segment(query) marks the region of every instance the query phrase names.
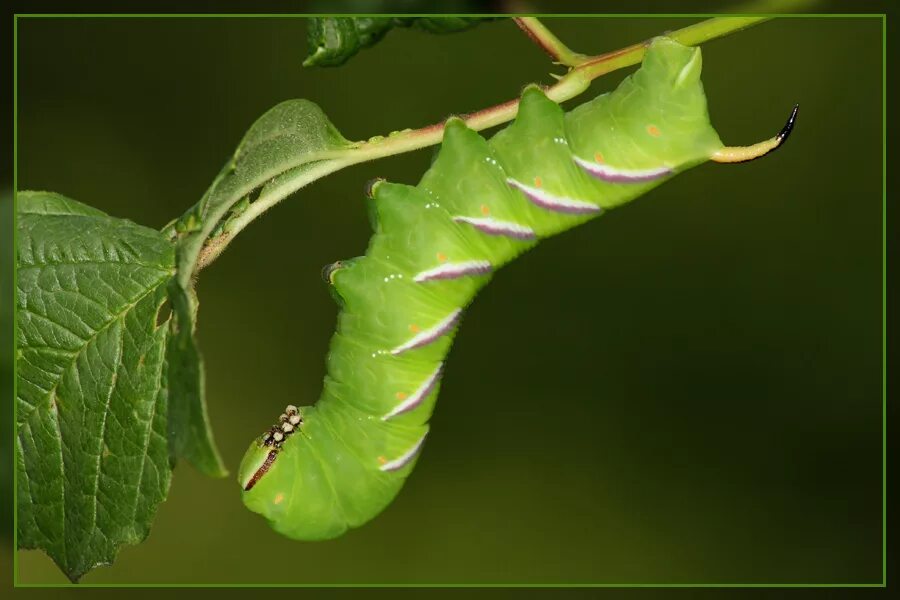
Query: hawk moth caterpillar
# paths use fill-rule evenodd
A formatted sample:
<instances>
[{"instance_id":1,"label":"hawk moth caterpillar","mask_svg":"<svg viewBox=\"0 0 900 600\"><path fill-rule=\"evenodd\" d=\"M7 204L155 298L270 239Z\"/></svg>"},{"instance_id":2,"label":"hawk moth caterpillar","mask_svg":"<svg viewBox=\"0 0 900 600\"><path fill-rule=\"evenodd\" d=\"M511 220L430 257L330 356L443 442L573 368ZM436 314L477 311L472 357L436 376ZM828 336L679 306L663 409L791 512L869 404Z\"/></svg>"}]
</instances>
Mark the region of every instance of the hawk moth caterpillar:
<instances>
[{"instance_id":1,"label":"hawk moth caterpillar","mask_svg":"<svg viewBox=\"0 0 900 600\"><path fill-rule=\"evenodd\" d=\"M368 189L375 231L365 256L333 264L323 272L342 308L330 347L323 393L315 406L288 407L277 425L251 443L238 472L246 507L265 516L276 530L291 538L309 540L333 538L374 518L393 500L414 466L425 441L448 351L464 310L496 270L545 238L572 228L637 197L676 174L706 161L741 162L762 156L779 147L792 131L797 106L778 136L747 147L725 147L710 123L701 83L701 49L683 46L667 38L655 38L648 47L642 66L615 89L566 113L535 85L524 89L515 121L488 141L467 127L461 118L449 118L437 158L416 187L377 180Z\"/></svg>"}]
</instances>

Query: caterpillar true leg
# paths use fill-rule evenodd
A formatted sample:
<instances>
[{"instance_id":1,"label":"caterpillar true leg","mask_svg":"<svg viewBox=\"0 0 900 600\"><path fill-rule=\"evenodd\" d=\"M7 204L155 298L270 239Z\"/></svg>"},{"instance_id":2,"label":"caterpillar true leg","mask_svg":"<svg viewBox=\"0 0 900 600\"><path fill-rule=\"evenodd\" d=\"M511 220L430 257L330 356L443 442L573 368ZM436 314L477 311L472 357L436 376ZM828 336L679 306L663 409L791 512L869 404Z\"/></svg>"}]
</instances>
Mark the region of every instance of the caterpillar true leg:
<instances>
[{"instance_id":1,"label":"caterpillar true leg","mask_svg":"<svg viewBox=\"0 0 900 600\"><path fill-rule=\"evenodd\" d=\"M342 308L327 360L329 368L321 398L314 406L287 409L277 425L252 443L239 469L244 501L250 509L263 514L278 531L297 539L331 538L374 517L392 501L421 454L444 371L446 356L466 306L496 271L545 237L565 231L635 198L682 171L706 161L737 162L759 157L784 144L794 124L797 107L777 137L746 148L725 148L709 121L700 75L701 51L660 37L649 46L641 67L615 90L565 113L535 85L524 89L515 122L487 141L455 117L446 122L443 144L435 162L416 187L375 180L366 189L375 231L365 256L332 264L322 272Z\"/></svg>"}]
</instances>

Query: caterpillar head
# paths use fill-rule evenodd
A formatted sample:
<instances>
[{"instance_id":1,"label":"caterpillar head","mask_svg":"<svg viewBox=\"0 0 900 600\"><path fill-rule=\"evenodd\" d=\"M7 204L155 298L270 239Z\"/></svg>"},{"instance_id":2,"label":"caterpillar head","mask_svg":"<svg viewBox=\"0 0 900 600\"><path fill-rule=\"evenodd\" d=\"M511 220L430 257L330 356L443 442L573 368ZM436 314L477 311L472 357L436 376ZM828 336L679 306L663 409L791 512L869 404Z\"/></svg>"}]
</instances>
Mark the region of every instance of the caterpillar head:
<instances>
[{"instance_id":1,"label":"caterpillar head","mask_svg":"<svg viewBox=\"0 0 900 600\"><path fill-rule=\"evenodd\" d=\"M241 463L238 478L242 488L245 492L252 489L274 464L286 441L298 432L302 426L303 420L299 409L293 405L288 405L273 426L252 442Z\"/></svg>"}]
</instances>

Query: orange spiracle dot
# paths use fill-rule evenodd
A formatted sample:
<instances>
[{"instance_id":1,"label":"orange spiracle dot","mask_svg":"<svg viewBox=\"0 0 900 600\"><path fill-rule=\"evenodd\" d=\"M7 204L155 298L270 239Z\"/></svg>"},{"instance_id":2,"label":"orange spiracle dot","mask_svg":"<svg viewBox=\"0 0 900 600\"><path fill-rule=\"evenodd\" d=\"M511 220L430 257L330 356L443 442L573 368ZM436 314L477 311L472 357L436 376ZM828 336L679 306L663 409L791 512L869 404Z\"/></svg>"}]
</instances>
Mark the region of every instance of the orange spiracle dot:
<instances>
[{"instance_id":1,"label":"orange spiracle dot","mask_svg":"<svg viewBox=\"0 0 900 600\"><path fill-rule=\"evenodd\" d=\"M538 176L537 175L534 179L534 183L535 187L540 188L542 187L542 181L540 177Z\"/></svg>"},{"instance_id":2,"label":"orange spiracle dot","mask_svg":"<svg viewBox=\"0 0 900 600\"><path fill-rule=\"evenodd\" d=\"M603 156L601 152L597 152L594 154L594 158L597 163L604 163L605 161Z\"/></svg>"},{"instance_id":3,"label":"orange spiracle dot","mask_svg":"<svg viewBox=\"0 0 900 600\"><path fill-rule=\"evenodd\" d=\"M415 324L411 324L410 326L409 324L409 330L414 333L416 333L420 331L421 330L419 326Z\"/></svg>"},{"instance_id":4,"label":"orange spiracle dot","mask_svg":"<svg viewBox=\"0 0 900 600\"><path fill-rule=\"evenodd\" d=\"M403 392L396 392L395 396L398 400L402 400L406 398L407 396L407 394Z\"/></svg>"},{"instance_id":5,"label":"orange spiracle dot","mask_svg":"<svg viewBox=\"0 0 900 600\"><path fill-rule=\"evenodd\" d=\"M285 494L281 492L280 492L274 497L273 502L275 505L280 504L285 498Z\"/></svg>"},{"instance_id":6,"label":"orange spiracle dot","mask_svg":"<svg viewBox=\"0 0 900 600\"><path fill-rule=\"evenodd\" d=\"M483 203L480 207L481 212L484 216L488 216L490 214L490 210L488 206L484 204Z\"/></svg>"},{"instance_id":7,"label":"orange spiracle dot","mask_svg":"<svg viewBox=\"0 0 900 600\"><path fill-rule=\"evenodd\" d=\"M654 125L648 125L647 128L647 133L652 136L655 137L659 137L661 134L661 130L660 132L659 128Z\"/></svg>"},{"instance_id":8,"label":"orange spiracle dot","mask_svg":"<svg viewBox=\"0 0 900 600\"><path fill-rule=\"evenodd\" d=\"M383 456L378 456L377 459L380 464L385 464L387 463L387 459Z\"/></svg>"},{"instance_id":9,"label":"orange spiracle dot","mask_svg":"<svg viewBox=\"0 0 900 600\"><path fill-rule=\"evenodd\" d=\"M437 260L440 262L445 262L447 259L447 255L441 252L438 252L436 255Z\"/></svg>"}]
</instances>

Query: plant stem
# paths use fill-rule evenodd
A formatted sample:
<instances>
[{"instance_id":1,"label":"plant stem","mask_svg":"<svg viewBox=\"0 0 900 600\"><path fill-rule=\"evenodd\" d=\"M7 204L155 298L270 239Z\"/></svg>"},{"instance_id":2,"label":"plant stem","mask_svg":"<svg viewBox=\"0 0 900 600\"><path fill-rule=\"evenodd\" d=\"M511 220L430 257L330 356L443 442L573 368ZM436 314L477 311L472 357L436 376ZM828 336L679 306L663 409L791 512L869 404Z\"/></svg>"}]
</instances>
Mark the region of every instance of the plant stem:
<instances>
[{"instance_id":1,"label":"plant stem","mask_svg":"<svg viewBox=\"0 0 900 600\"><path fill-rule=\"evenodd\" d=\"M227 246L236 235L266 210L313 181L347 166L419 149L441 143L444 123L437 123L423 128L405 131L367 142L360 142L342 158L322 161L299 172L296 177L287 178L278 186L266 189L246 210L226 223L224 233L206 241L197 263L197 271L211 263ZM554 85L543 88L548 97L558 103L574 98L586 90L592 80L610 72L639 63L642 59L648 45L646 41L610 53L584 58ZM768 17L717 17L668 33L667 36L685 45L696 45L740 30L765 21ZM472 130L483 130L512 120L517 113L519 100L515 99L461 117ZM566 51L558 56L568 61L579 55L570 51L542 25L538 23L542 41L548 39L543 31L550 35L554 52ZM527 32L531 35L535 30L536 19L529 19Z\"/></svg>"},{"instance_id":2,"label":"plant stem","mask_svg":"<svg viewBox=\"0 0 900 600\"><path fill-rule=\"evenodd\" d=\"M536 18L532 17L514 17L514 21L526 34L530 39L559 64L570 67L574 67L589 59L588 56L572 51Z\"/></svg>"},{"instance_id":3,"label":"plant stem","mask_svg":"<svg viewBox=\"0 0 900 600\"><path fill-rule=\"evenodd\" d=\"M717 17L691 25L667 34L667 36L682 44L692 46L732 33L767 20L771 17ZM643 42L616 51L593 57L579 65L578 70L583 72L584 76L591 80L608 73L640 62L645 54L647 43Z\"/></svg>"}]
</instances>

